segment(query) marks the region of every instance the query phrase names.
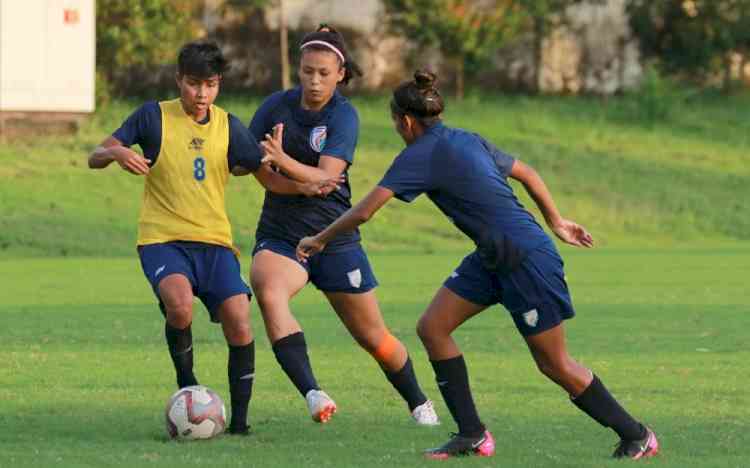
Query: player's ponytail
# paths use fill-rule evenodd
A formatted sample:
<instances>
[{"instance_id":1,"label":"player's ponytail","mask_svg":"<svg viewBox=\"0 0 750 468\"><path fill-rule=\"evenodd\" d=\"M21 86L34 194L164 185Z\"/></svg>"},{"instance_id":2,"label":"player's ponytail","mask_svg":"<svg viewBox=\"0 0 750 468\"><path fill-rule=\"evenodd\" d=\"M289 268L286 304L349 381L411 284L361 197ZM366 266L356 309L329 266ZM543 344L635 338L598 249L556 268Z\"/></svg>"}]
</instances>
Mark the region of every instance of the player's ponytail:
<instances>
[{"instance_id":1,"label":"player's ponytail","mask_svg":"<svg viewBox=\"0 0 750 468\"><path fill-rule=\"evenodd\" d=\"M355 76L363 76L361 69L349 54L343 36L334 28L326 24L321 24L315 32L311 32L304 36L300 44L300 49L303 53L308 50L312 50L332 52L336 55L340 64L345 70L345 74L342 82L345 86Z\"/></svg>"},{"instance_id":2,"label":"player's ponytail","mask_svg":"<svg viewBox=\"0 0 750 468\"><path fill-rule=\"evenodd\" d=\"M440 116L444 110L444 100L435 85L437 78L436 74L423 70L417 70L412 81L404 82L394 90L390 105L392 114L400 116L410 115L416 118L423 127L428 127L441 120Z\"/></svg>"}]
</instances>

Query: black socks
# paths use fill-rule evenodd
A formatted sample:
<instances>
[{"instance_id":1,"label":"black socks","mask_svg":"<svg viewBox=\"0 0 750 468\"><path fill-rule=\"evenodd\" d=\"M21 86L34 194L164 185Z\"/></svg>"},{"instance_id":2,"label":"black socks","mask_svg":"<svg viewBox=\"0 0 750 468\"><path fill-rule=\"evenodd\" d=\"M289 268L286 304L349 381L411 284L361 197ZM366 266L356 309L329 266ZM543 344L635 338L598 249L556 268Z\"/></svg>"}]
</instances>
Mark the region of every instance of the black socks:
<instances>
[{"instance_id":1,"label":"black socks","mask_svg":"<svg viewBox=\"0 0 750 468\"><path fill-rule=\"evenodd\" d=\"M458 426L460 435L466 437L477 437L483 435L485 428L479 418L470 390L467 370L463 355L454 358L436 361L431 361L435 373L438 386L452 416Z\"/></svg>"},{"instance_id":2,"label":"black socks","mask_svg":"<svg viewBox=\"0 0 750 468\"><path fill-rule=\"evenodd\" d=\"M193 372L193 359L192 336L190 325L182 330L172 327L168 322L165 322L165 335L169 350L170 356L173 362L176 373L178 387L181 388L198 384Z\"/></svg>"},{"instance_id":3,"label":"black socks","mask_svg":"<svg viewBox=\"0 0 750 468\"><path fill-rule=\"evenodd\" d=\"M410 358L407 355L407 359L403 367L399 371L392 373L385 371L384 372L388 380L407 403L410 411L423 404L428 400L423 393L417 381Z\"/></svg>"},{"instance_id":4,"label":"black socks","mask_svg":"<svg viewBox=\"0 0 750 468\"><path fill-rule=\"evenodd\" d=\"M228 362L228 374L231 403L231 422L229 431L233 433L242 433L247 432L248 427L247 422L247 412L252 393L252 388L254 380L255 364L255 344L253 340L250 344L238 346L228 345L229 349Z\"/></svg>"},{"instance_id":5,"label":"black socks","mask_svg":"<svg viewBox=\"0 0 750 468\"><path fill-rule=\"evenodd\" d=\"M306 344L303 332L297 332L282 338L272 344L272 348L276 358L284 371L304 398L311 389L319 390L320 389L314 377L307 352Z\"/></svg>"},{"instance_id":6,"label":"black socks","mask_svg":"<svg viewBox=\"0 0 750 468\"><path fill-rule=\"evenodd\" d=\"M604 427L611 428L624 440L640 440L646 436L646 428L641 424L635 420L623 409L606 388L595 374L591 383L578 397L571 400L576 406Z\"/></svg>"}]
</instances>

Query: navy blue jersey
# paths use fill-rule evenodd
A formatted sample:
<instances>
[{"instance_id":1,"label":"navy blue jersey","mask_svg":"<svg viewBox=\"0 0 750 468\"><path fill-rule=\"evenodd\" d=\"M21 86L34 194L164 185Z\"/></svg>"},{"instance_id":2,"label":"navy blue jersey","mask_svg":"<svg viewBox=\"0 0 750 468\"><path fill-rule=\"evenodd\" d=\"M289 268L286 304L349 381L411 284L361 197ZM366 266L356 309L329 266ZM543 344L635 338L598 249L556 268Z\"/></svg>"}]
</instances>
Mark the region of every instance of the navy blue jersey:
<instances>
[{"instance_id":1,"label":"navy blue jersey","mask_svg":"<svg viewBox=\"0 0 750 468\"><path fill-rule=\"evenodd\" d=\"M137 144L141 149L145 157L151 160L151 165L155 164L161 148L162 138L162 118L159 103L155 101L151 101L144 104L128 117L124 123L113 133L114 137L127 147ZM236 166L242 166L253 172L259 168L262 155L260 147L252 137L239 119L229 113L229 135L228 164L230 170ZM206 119L202 124L208 123L210 115Z\"/></svg>"},{"instance_id":2,"label":"navy blue jersey","mask_svg":"<svg viewBox=\"0 0 750 468\"><path fill-rule=\"evenodd\" d=\"M321 155L339 158L347 162L347 168L352 164L358 136L359 120L355 109L341 93L335 92L330 101L318 112L305 110L301 106L302 88L277 92L268 97L256 112L250 124L250 131L258 142L264 140L266 134L272 134L273 127L279 123L284 123L283 142L284 152L299 162L311 166L317 167ZM284 240L295 246L302 237L318 234L351 207L351 192L348 177L341 187L324 198L298 195L281 195L267 191L255 239L275 239ZM360 239L358 230L339 235L328 244L326 251L333 252L355 247Z\"/></svg>"},{"instance_id":3,"label":"navy blue jersey","mask_svg":"<svg viewBox=\"0 0 750 468\"><path fill-rule=\"evenodd\" d=\"M459 129L449 128L440 123L431 127L419 138L400 153L378 185L394 192L395 196L409 203L423 192L466 235L477 245L477 251L485 267L492 270L509 271L517 267L529 252L551 240L535 220L518 201L507 181L508 176L515 160L478 135Z\"/></svg>"}]
</instances>

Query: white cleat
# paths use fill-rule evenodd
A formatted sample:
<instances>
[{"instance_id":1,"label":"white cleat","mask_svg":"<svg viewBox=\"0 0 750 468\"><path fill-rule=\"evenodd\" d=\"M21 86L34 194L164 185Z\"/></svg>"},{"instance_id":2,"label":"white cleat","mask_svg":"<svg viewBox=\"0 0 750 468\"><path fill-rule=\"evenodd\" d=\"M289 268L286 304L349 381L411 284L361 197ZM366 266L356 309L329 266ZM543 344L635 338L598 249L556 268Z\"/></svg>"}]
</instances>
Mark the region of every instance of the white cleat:
<instances>
[{"instance_id":1,"label":"white cleat","mask_svg":"<svg viewBox=\"0 0 750 468\"><path fill-rule=\"evenodd\" d=\"M441 424L434 408L433 402L428 399L425 403L415 408L412 412L412 417L418 425L425 426L436 426Z\"/></svg>"},{"instance_id":2,"label":"white cleat","mask_svg":"<svg viewBox=\"0 0 750 468\"><path fill-rule=\"evenodd\" d=\"M317 422L321 423L325 423L329 421L334 413L337 411L337 407L334 401L322 390L310 390L305 397L312 419Z\"/></svg>"}]
</instances>

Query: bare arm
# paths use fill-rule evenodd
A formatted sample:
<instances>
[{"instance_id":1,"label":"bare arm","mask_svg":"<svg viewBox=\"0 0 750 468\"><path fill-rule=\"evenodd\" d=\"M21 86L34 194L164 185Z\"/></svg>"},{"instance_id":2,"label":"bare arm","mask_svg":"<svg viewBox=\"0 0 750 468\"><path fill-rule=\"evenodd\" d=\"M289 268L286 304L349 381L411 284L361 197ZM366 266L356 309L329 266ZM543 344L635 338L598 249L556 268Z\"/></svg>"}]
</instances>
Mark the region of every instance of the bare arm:
<instances>
[{"instance_id":1,"label":"bare arm","mask_svg":"<svg viewBox=\"0 0 750 468\"><path fill-rule=\"evenodd\" d=\"M593 238L583 227L572 221L562 218L548 189L540 175L531 167L517 160L513 164L510 174L510 177L521 182L526 190L542 213L548 226L558 238L569 244L581 247L593 247Z\"/></svg>"},{"instance_id":2,"label":"bare arm","mask_svg":"<svg viewBox=\"0 0 750 468\"><path fill-rule=\"evenodd\" d=\"M278 194L314 196L323 196L328 195L331 191L336 190L343 179L330 177L325 179L312 182L297 182L274 171L266 165L263 165L256 171L252 173L265 189Z\"/></svg>"},{"instance_id":3,"label":"bare arm","mask_svg":"<svg viewBox=\"0 0 750 468\"><path fill-rule=\"evenodd\" d=\"M273 135L266 135L266 139L260 143L265 153L262 163L275 165L291 178L303 182L316 182L324 179L337 178L346 170L348 163L336 157L321 155L317 168L315 167L300 163L285 153L282 146L283 124L277 124L273 130Z\"/></svg>"},{"instance_id":4,"label":"bare arm","mask_svg":"<svg viewBox=\"0 0 750 468\"><path fill-rule=\"evenodd\" d=\"M325 229L315 236L302 238L297 247L297 257L303 261L309 257L323 250L328 242L337 235L346 232L352 231L372 218L374 214L395 195L391 190L377 186L355 206L351 208Z\"/></svg>"},{"instance_id":5,"label":"bare arm","mask_svg":"<svg viewBox=\"0 0 750 468\"><path fill-rule=\"evenodd\" d=\"M143 175L148 174L150 161L134 151L122 145L122 143L113 136L109 136L98 146L94 150L90 155L88 159L88 166L92 169L101 169L105 168L115 161L119 164L122 169L136 175Z\"/></svg>"}]
</instances>

